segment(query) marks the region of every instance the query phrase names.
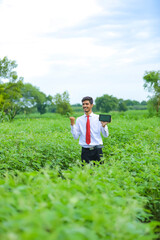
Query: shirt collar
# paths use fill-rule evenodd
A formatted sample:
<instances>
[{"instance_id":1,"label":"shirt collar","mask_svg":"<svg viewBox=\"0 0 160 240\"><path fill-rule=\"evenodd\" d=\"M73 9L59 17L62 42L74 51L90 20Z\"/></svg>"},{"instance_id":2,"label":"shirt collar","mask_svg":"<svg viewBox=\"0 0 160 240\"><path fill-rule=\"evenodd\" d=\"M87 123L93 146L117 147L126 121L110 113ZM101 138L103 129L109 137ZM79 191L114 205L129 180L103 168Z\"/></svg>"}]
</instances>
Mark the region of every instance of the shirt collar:
<instances>
[{"instance_id":1,"label":"shirt collar","mask_svg":"<svg viewBox=\"0 0 160 240\"><path fill-rule=\"evenodd\" d=\"M89 113L90 118L91 117L94 115L92 111L90 115ZM83 115L86 117L88 116L85 114Z\"/></svg>"}]
</instances>

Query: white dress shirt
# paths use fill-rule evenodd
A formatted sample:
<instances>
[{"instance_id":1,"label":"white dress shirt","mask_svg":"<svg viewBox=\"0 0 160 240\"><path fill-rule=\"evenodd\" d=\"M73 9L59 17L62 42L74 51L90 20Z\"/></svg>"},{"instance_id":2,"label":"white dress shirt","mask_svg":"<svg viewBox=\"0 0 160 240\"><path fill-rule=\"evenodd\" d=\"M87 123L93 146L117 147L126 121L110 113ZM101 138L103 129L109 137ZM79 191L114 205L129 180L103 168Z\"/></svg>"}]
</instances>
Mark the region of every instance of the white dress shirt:
<instances>
[{"instance_id":1,"label":"white dress shirt","mask_svg":"<svg viewBox=\"0 0 160 240\"><path fill-rule=\"evenodd\" d=\"M79 140L79 144L83 147L86 148L90 148L94 146L101 145L103 144L101 134L102 133L104 137L108 137L109 135L108 128L107 124L104 128L102 125L100 121L99 120L99 115L97 115L92 112L89 116L90 124L91 139L91 143L88 145L86 142L86 127L87 117L85 114L82 116L77 118L76 123L75 125L71 126L71 132L74 138L74 139L78 139L79 135L80 136Z\"/></svg>"}]
</instances>

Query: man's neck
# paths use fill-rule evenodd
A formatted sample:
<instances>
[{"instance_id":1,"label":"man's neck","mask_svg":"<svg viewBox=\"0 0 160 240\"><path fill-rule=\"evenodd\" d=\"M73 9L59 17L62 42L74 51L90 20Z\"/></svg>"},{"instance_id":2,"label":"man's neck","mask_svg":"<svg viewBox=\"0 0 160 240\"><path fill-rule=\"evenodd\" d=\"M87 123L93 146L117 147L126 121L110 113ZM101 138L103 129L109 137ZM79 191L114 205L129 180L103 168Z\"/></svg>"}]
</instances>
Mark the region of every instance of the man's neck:
<instances>
[{"instance_id":1,"label":"man's neck","mask_svg":"<svg viewBox=\"0 0 160 240\"><path fill-rule=\"evenodd\" d=\"M85 112L86 117L87 116L91 114L93 112L91 111L89 112Z\"/></svg>"}]
</instances>

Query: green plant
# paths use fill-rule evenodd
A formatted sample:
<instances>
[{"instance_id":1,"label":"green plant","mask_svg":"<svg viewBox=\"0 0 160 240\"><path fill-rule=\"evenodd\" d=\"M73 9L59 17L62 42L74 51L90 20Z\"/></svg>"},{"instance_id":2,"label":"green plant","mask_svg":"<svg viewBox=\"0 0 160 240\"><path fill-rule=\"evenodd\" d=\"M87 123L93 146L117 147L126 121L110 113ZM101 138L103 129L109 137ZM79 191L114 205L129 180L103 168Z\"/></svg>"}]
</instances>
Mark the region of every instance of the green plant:
<instances>
[{"instance_id":1,"label":"green plant","mask_svg":"<svg viewBox=\"0 0 160 240\"><path fill-rule=\"evenodd\" d=\"M0 183L0 238L5 240L38 239L46 238L47 239L81 239L93 240L104 239L141 239L147 240L159 238L160 214L160 180L159 173L160 169L159 165L160 157L160 119L156 117L149 118L146 111L129 111L122 113L112 112L112 122L108 125L110 134L108 138L103 139L104 143L104 165L89 165L81 166L80 153L80 148L77 140L75 141L72 136L70 130L70 122L67 117L56 114L36 114L25 116L18 116L13 122L2 122L0 125L0 172L1 176Z\"/></svg>"}]
</instances>

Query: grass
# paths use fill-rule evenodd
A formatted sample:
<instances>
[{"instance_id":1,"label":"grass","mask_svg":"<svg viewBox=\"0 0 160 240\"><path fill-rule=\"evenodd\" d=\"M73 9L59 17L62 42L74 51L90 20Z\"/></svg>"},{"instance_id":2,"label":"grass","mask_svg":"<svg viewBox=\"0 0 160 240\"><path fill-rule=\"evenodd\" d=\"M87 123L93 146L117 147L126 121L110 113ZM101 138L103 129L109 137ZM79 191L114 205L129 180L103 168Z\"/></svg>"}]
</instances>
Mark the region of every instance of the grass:
<instances>
[{"instance_id":1,"label":"grass","mask_svg":"<svg viewBox=\"0 0 160 240\"><path fill-rule=\"evenodd\" d=\"M159 165L160 159L160 118L148 118L146 111L129 111L123 114L112 113L112 122L109 126L110 137L104 139L104 164L99 166L86 165L82 168L80 158L80 148L77 140L75 141L70 132L70 123L68 118L55 114L45 114L42 118L37 115L26 117L17 118L11 123L1 123L0 128L1 133L0 138L0 172L1 176L0 185L0 238L6 240L36 239L38 240L43 238L56 240L89 239L95 240L102 239L121 239L125 240L140 239L158 239L158 229L160 226L160 169Z\"/></svg>"}]
</instances>

